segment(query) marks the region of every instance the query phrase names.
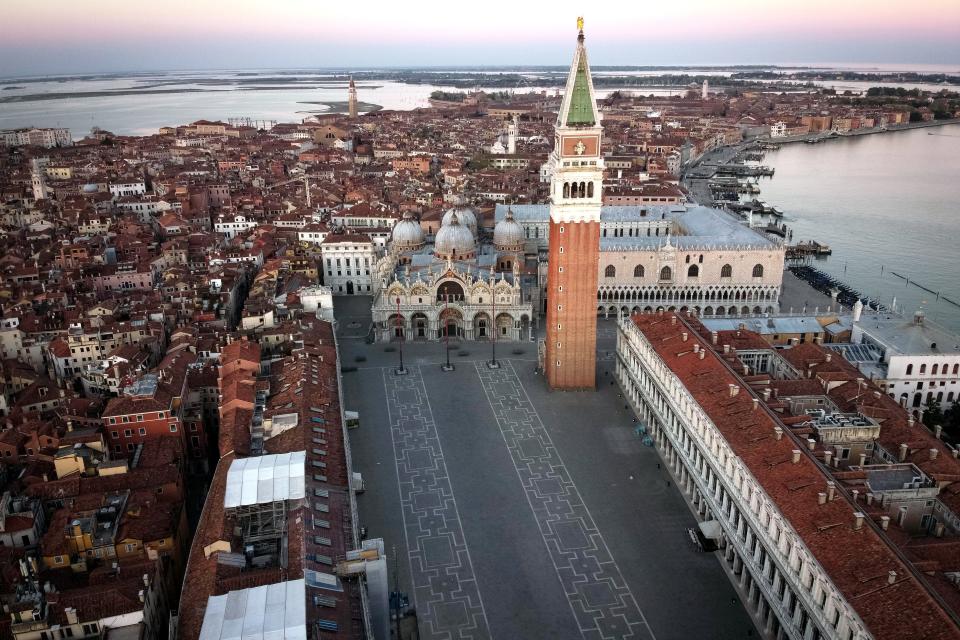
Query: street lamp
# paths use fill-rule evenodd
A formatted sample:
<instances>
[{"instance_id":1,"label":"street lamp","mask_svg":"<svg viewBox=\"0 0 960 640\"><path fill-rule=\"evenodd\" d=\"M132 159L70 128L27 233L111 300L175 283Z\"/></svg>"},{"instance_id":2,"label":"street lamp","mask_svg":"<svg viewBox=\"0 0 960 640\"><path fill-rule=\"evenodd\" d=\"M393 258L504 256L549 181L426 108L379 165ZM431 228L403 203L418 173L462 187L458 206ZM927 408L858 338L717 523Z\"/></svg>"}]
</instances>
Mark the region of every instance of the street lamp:
<instances>
[{"instance_id":1,"label":"street lamp","mask_svg":"<svg viewBox=\"0 0 960 640\"><path fill-rule=\"evenodd\" d=\"M404 332L402 324L401 307L401 301L400 297L396 297L397 309L397 317L396 324L399 341L399 366L395 371L395 375L405 375L408 373L404 366L403 359L403 352Z\"/></svg>"},{"instance_id":2,"label":"street lamp","mask_svg":"<svg viewBox=\"0 0 960 640\"><path fill-rule=\"evenodd\" d=\"M496 369L500 368L500 364L496 358L496 344L498 336L498 331L496 311L496 277L493 275L492 282L492 333L491 348L492 350L491 359L487 364L488 367L492 369Z\"/></svg>"},{"instance_id":3,"label":"street lamp","mask_svg":"<svg viewBox=\"0 0 960 640\"><path fill-rule=\"evenodd\" d=\"M446 357L446 364L441 366L441 370L447 372L452 371L456 368L450 363L449 332L450 334L447 314L449 298L449 293L444 293L444 303L445 301L444 312L442 315L443 320L442 329L444 332L444 338Z\"/></svg>"}]
</instances>

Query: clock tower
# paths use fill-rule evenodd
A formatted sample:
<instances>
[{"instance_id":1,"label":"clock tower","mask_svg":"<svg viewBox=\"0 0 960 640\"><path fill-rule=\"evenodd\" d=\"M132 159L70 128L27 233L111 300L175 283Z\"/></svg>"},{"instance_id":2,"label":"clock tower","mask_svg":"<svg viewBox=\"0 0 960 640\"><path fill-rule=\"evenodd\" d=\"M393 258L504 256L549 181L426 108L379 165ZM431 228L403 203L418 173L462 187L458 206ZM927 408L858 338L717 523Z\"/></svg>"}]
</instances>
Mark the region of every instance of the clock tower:
<instances>
[{"instance_id":1,"label":"clock tower","mask_svg":"<svg viewBox=\"0 0 960 640\"><path fill-rule=\"evenodd\" d=\"M584 44L583 21L579 20L577 44L555 130L555 143L551 160L553 171L551 179L545 358L544 370L551 389L594 389L596 384L596 309L603 165L600 149L602 129Z\"/></svg>"}]
</instances>

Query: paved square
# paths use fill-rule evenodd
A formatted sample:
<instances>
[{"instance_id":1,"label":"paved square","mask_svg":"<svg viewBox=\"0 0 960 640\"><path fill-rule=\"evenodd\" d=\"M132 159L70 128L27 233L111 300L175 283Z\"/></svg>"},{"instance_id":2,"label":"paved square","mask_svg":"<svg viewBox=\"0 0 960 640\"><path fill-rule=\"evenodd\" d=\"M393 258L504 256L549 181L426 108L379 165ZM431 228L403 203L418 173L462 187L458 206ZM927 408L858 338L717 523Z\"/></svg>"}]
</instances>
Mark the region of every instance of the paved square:
<instances>
[{"instance_id":1,"label":"paved square","mask_svg":"<svg viewBox=\"0 0 960 640\"><path fill-rule=\"evenodd\" d=\"M519 349L496 370L486 368L487 345L468 344L466 358L450 353L457 370L443 373L444 348L436 343L403 345L409 376L391 375L399 354L357 341L343 340L341 350L344 365L356 363L358 370L344 374L345 408L360 411L361 427L350 432L355 470L362 472L368 489L359 499L361 519L372 537L385 537L393 573L417 610L422 638L574 639L635 638L745 638L757 634L715 556L694 551L685 532L696 521L662 468L656 451L641 444L611 376L612 362L600 357L597 393L551 393L536 373L534 344L500 345L497 355ZM601 324L599 356L614 349L611 323Z\"/></svg>"}]
</instances>

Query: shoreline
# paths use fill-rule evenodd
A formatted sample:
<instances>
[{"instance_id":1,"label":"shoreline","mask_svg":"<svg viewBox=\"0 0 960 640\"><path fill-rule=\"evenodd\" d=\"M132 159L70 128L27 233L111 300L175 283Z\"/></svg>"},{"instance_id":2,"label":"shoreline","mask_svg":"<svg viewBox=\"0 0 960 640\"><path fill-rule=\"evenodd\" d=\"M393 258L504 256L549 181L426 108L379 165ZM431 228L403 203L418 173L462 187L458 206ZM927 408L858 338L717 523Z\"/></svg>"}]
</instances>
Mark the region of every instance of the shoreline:
<instances>
[{"instance_id":1,"label":"shoreline","mask_svg":"<svg viewBox=\"0 0 960 640\"><path fill-rule=\"evenodd\" d=\"M908 123L883 127L875 127L855 129L845 132L822 131L804 134L797 136L789 136L773 138L756 138L740 144L745 145L755 142L761 141L773 144L790 144L812 140L825 141L869 135L911 130L921 128L926 128L960 124L960 118L947 119Z\"/></svg>"}]
</instances>

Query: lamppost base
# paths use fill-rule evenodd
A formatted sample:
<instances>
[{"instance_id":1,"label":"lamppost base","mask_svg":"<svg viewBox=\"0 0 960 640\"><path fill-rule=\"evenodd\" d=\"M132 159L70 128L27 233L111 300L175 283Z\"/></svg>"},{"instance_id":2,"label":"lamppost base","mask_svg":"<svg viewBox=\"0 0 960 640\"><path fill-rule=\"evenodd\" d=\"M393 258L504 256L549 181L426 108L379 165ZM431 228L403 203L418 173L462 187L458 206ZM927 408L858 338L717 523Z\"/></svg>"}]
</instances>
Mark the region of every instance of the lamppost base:
<instances>
[{"instance_id":1,"label":"lamppost base","mask_svg":"<svg viewBox=\"0 0 960 640\"><path fill-rule=\"evenodd\" d=\"M398 376L408 375L408 370L404 367L394 368L394 374Z\"/></svg>"},{"instance_id":2,"label":"lamppost base","mask_svg":"<svg viewBox=\"0 0 960 640\"><path fill-rule=\"evenodd\" d=\"M491 369L497 369L501 368L501 365L499 361L495 360L490 360L492 361L487 361L487 367Z\"/></svg>"},{"instance_id":3,"label":"lamppost base","mask_svg":"<svg viewBox=\"0 0 960 640\"><path fill-rule=\"evenodd\" d=\"M441 370L445 372L455 371L455 365L451 364L444 364L442 365L441 366Z\"/></svg>"}]
</instances>

